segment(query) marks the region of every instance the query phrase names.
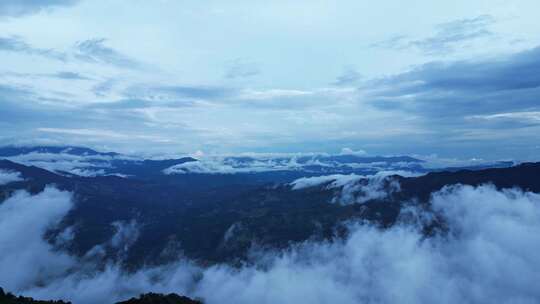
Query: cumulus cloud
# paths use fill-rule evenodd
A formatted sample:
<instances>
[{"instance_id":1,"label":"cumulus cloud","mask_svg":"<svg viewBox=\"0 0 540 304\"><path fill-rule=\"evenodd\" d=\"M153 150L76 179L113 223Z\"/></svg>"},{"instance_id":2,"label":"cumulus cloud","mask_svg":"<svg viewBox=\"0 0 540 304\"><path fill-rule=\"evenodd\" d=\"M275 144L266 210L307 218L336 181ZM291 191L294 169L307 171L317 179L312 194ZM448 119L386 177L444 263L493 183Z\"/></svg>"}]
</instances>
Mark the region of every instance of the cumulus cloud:
<instances>
[{"instance_id":1,"label":"cumulus cloud","mask_svg":"<svg viewBox=\"0 0 540 304\"><path fill-rule=\"evenodd\" d=\"M540 278L540 257L537 253L540 248L540 195L513 189L499 191L491 186L470 187L457 185L447 187L432 195L430 211L412 208L405 211L399 224L385 230L363 223L350 223L350 234L344 239L331 242L305 242L281 252L266 252L258 255L259 259L239 267L218 264L210 267L199 267L189 260L127 273L112 263L100 271L86 273L75 271L47 281L40 281L28 263L0 278L0 284L12 287L17 291L41 298L64 298L80 303L106 303L147 291L176 292L203 298L208 304L228 302L235 303L406 303L491 303L495 300L502 303L536 303L540 298L540 291L535 287ZM445 223L449 231L427 238L421 231L422 226L436 217ZM12 228L0 230L4 241L15 239L28 226L12 222L0 221L1 225ZM69 207L69 203L55 212L41 210L39 214L51 214L50 219L60 217ZM31 287L14 278L12 274L26 274L27 282L34 280L35 285ZM44 243L33 233L25 243ZM3 217L14 212L5 210L6 201L1 209ZM48 221L41 221L36 230L40 232ZM32 217L19 217L19 223L26 223ZM55 260L61 253L41 258ZM410 214L425 214L417 221ZM16 201L11 198L8 206L13 207ZM19 194L23 199L32 198L26 194ZM65 269L56 265L48 265L54 269ZM63 196L61 192L53 190L53 194ZM27 203L22 209L32 210Z\"/></svg>"},{"instance_id":2,"label":"cumulus cloud","mask_svg":"<svg viewBox=\"0 0 540 304\"><path fill-rule=\"evenodd\" d=\"M4 185L12 182L21 181L23 180L19 172L8 171L0 169L0 185Z\"/></svg>"}]
</instances>

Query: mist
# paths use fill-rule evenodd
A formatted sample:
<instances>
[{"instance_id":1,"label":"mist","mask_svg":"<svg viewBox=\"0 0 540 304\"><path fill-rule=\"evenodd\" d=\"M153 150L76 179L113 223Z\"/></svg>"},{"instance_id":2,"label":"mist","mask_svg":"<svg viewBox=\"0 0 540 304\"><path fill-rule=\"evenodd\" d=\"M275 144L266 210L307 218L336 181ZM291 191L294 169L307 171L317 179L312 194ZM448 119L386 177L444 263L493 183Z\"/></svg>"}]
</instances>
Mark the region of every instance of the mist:
<instances>
[{"instance_id":1,"label":"mist","mask_svg":"<svg viewBox=\"0 0 540 304\"><path fill-rule=\"evenodd\" d=\"M515 189L498 190L489 185L476 187L453 185L431 195L430 208L420 209L410 202L401 214L399 223L385 230L363 222L348 223L349 234L346 238L323 242L308 241L281 251L251 252L252 259L239 267L220 264L208 267L202 267L185 258L179 258L177 262L157 267L145 267L129 273L124 271L117 262L107 261L99 266L94 257L79 258L57 249L42 238L46 231L58 225L73 206L73 199L70 194L50 187L33 196L25 192L18 192L0 204L0 285L11 291L41 299L65 299L78 303L110 303L146 292L174 292L203 299L207 303L460 303L492 303L494 298L499 303L538 303L540 291L536 286L540 276L540 195ZM137 237L139 226L136 222L112 223L117 232L107 244L129 251L129 245ZM449 230L427 237L421 232L421 227L436 218L442 219ZM69 242L69 236L62 241Z\"/></svg>"}]
</instances>

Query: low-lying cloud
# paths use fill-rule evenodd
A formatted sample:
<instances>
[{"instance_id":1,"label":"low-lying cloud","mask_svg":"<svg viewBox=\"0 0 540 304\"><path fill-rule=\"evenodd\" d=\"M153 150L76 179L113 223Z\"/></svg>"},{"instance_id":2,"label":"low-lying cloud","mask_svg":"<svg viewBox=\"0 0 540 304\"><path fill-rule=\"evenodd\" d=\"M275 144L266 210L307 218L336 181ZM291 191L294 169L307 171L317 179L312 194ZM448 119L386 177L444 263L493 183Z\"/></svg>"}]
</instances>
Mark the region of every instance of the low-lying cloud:
<instances>
[{"instance_id":1,"label":"low-lying cloud","mask_svg":"<svg viewBox=\"0 0 540 304\"><path fill-rule=\"evenodd\" d=\"M48 187L42 193L32 196L25 192L18 192L0 204L0 249L1 253L0 258L0 285L6 289L21 290L31 288L40 282L46 282L62 276L66 270L73 265L75 259L64 253L55 251L52 245L42 239L46 231L58 224L72 207L71 194Z\"/></svg>"},{"instance_id":2,"label":"low-lying cloud","mask_svg":"<svg viewBox=\"0 0 540 304\"><path fill-rule=\"evenodd\" d=\"M403 171L380 171L372 175L363 175L351 174L347 175L337 174L330 175L300 178L290 183L292 190L297 190L324 185L326 189L338 189L337 193L331 202L344 205L351 204L364 203L370 200L379 200L384 199L393 193L400 191L400 185L393 176L398 175L406 177L417 176L423 175L423 173Z\"/></svg>"},{"instance_id":3,"label":"low-lying cloud","mask_svg":"<svg viewBox=\"0 0 540 304\"><path fill-rule=\"evenodd\" d=\"M23 180L19 172L9 171L4 170L0 169L0 185L4 185L12 182L21 181Z\"/></svg>"},{"instance_id":4,"label":"low-lying cloud","mask_svg":"<svg viewBox=\"0 0 540 304\"><path fill-rule=\"evenodd\" d=\"M259 253L257 260L238 268L225 265L216 265L204 268L182 259L176 263L125 273L114 262L99 271L85 271L84 262L67 272L69 262L78 259L61 252L54 252L40 237L45 229L60 220L70 207L69 194L50 188L35 196L20 192L0 205L0 249L4 253L0 258L3 267L12 265L23 252L34 252L30 260L0 274L0 285L17 292L41 298L63 298L79 303L109 303L144 292L177 292L204 299L206 303L457 303L537 303L540 298L540 291L536 285L540 278L540 195L515 189L500 191L491 186L476 187L456 185L447 187L431 196L431 211L423 211L413 207L406 209L399 224L385 230L363 223L350 223L350 234L344 239L331 242L306 242L284 251ZM421 231L422 226L433 219L435 215L446 223L449 232L426 238ZM43 273L49 273L65 269L62 275L57 273L43 281ZM42 271L35 273L35 265L41 265ZM51 263L35 263L46 260Z\"/></svg>"}]
</instances>

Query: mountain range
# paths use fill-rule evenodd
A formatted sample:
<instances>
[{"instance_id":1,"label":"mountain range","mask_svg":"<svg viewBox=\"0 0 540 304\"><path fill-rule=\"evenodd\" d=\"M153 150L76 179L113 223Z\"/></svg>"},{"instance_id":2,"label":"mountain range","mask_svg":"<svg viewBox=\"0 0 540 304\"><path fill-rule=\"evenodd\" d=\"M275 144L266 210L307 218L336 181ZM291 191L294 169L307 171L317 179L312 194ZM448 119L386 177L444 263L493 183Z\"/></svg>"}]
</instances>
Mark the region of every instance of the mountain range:
<instances>
[{"instance_id":1,"label":"mountain range","mask_svg":"<svg viewBox=\"0 0 540 304\"><path fill-rule=\"evenodd\" d=\"M534 178L540 171L540 164L523 164L511 167L476 170L456 170L437 172L409 173L402 176L391 172L381 175L335 174L319 176L303 171L272 171L230 174L159 174L167 168L197 161L191 158L156 160L134 160L118 159L119 153L101 153L90 149L73 147L36 147L32 148L4 148L0 150L0 168L3 172L18 172L20 180L0 186L0 200L4 200L20 189L37 195L49 185L75 193L75 205L59 226L46 235L51 243L68 227L75 227L73 241L63 249L82 257L100 244L105 244L114 236L116 229L114 223L131 223L137 226L137 238L121 258L126 267L136 268L142 265L166 263L182 255L205 264L228 262L235 263L242 261L253 246L281 248L310 239L327 239L344 232L339 225L349 220L367 220L384 227L394 225L403 206L414 199L419 204L426 204L431 194L447 185L458 184L476 185L492 183L499 188L520 187L525 190L540 192L540 181ZM46 170L47 166L26 165L6 159L33 153L52 155L96 156L107 157L109 172L120 172L124 176L110 175L82 176L59 170ZM344 163L412 163L419 165L422 161L408 157L389 157L325 156L311 159ZM119 258L117 249L103 245L107 260ZM243 158L234 160L244 164L252 162L253 158ZM308 158L298 158L297 163L308 163Z\"/></svg>"}]
</instances>

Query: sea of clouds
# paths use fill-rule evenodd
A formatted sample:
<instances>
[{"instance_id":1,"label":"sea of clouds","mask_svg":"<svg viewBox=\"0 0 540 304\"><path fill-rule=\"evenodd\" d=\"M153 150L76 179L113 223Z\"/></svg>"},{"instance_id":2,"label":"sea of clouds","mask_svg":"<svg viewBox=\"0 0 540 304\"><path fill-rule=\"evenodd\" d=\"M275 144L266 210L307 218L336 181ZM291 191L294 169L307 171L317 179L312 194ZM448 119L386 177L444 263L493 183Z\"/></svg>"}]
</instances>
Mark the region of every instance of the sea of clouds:
<instances>
[{"instance_id":1,"label":"sea of clouds","mask_svg":"<svg viewBox=\"0 0 540 304\"><path fill-rule=\"evenodd\" d=\"M181 258L175 263L125 273L117 263L98 263L93 256L75 257L59 249L58 244L70 241L68 228L60 239L47 242L43 237L47 230L57 226L73 206L72 194L49 187L35 196L19 190L0 205L0 286L17 293L44 299L66 299L78 303L110 303L146 292L174 292L204 299L205 303L462 303L538 303L540 299L540 254L540 195L515 189L498 190L488 185L477 187L456 185L447 187L432 195L430 212L411 207L405 209L400 223L385 231L365 223L349 223L350 234L344 239L325 242L306 242L282 251L254 253L257 258L241 267L234 267L224 264L202 267L191 261ZM114 223L117 233L108 243L129 251L129 245L137 234L137 224L132 223ZM420 228L436 216L445 220L449 232L426 238Z\"/></svg>"}]
</instances>

